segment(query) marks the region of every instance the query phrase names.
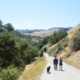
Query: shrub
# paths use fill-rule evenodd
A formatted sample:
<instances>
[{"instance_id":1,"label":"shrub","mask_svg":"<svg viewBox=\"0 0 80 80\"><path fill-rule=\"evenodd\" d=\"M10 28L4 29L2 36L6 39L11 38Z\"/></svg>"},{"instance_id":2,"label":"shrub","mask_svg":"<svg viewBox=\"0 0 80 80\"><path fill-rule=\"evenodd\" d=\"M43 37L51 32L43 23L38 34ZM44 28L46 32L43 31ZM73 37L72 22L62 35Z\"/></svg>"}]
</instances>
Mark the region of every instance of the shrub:
<instances>
[{"instance_id":1,"label":"shrub","mask_svg":"<svg viewBox=\"0 0 80 80\"><path fill-rule=\"evenodd\" d=\"M49 50L48 51L49 54L54 56L61 52L67 45L68 43L68 39L66 38L64 38L56 44L55 43L54 47Z\"/></svg>"},{"instance_id":2,"label":"shrub","mask_svg":"<svg viewBox=\"0 0 80 80\"><path fill-rule=\"evenodd\" d=\"M34 58L40 55L39 54L39 53L37 48L30 46L25 50L26 58L25 56L27 63L32 63L30 62L34 61Z\"/></svg>"},{"instance_id":3,"label":"shrub","mask_svg":"<svg viewBox=\"0 0 80 80\"><path fill-rule=\"evenodd\" d=\"M10 66L6 68L5 68L0 71L0 76L2 80L16 80L20 74L20 71L18 69L11 66Z\"/></svg>"},{"instance_id":4,"label":"shrub","mask_svg":"<svg viewBox=\"0 0 80 80\"><path fill-rule=\"evenodd\" d=\"M77 34L75 37L74 35L71 41L70 40L69 47L70 47L72 51L76 51L80 50L80 38Z\"/></svg>"},{"instance_id":5,"label":"shrub","mask_svg":"<svg viewBox=\"0 0 80 80\"><path fill-rule=\"evenodd\" d=\"M47 48L45 46L43 50L45 53L47 50Z\"/></svg>"},{"instance_id":6,"label":"shrub","mask_svg":"<svg viewBox=\"0 0 80 80\"><path fill-rule=\"evenodd\" d=\"M40 52L40 57L44 56L43 55L43 49L41 49Z\"/></svg>"},{"instance_id":7,"label":"shrub","mask_svg":"<svg viewBox=\"0 0 80 80\"><path fill-rule=\"evenodd\" d=\"M52 44L54 44L58 42L62 39L67 36L67 32L66 32L62 30L54 32L52 36L49 37L48 42Z\"/></svg>"}]
</instances>

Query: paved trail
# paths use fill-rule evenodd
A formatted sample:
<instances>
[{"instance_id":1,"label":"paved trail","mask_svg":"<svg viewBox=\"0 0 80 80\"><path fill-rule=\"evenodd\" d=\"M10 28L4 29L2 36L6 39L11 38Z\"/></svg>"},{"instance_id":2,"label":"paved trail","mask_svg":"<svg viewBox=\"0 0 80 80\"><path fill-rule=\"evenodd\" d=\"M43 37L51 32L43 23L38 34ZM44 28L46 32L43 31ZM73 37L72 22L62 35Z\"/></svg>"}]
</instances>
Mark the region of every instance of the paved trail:
<instances>
[{"instance_id":1,"label":"paved trail","mask_svg":"<svg viewBox=\"0 0 80 80\"><path fill-rule=\"evenodd\" d=\"M48 62L48 63L45 68L40 78L40 80L80 80L80 69L78 69L69 65L68 65L64 63L63 64L63 70L65 71L58 71L60 70L56 71L54 70L53 61L53 57L51 57L47 54L46 53L44 54ZM47 66L51 65L49 66L51 66L51 70L49 71L52 73L48 74L47 74L46 70Z\"/></svg>"}]
</instances>

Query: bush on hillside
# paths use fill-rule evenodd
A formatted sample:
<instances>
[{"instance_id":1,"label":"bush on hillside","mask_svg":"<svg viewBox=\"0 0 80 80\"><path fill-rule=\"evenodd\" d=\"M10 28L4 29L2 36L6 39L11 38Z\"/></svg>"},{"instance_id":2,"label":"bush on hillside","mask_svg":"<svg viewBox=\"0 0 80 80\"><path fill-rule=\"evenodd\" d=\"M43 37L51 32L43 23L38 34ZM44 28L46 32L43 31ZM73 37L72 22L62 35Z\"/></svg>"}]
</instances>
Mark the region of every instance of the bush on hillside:
<instances>
[{"instance_id":1,"label":"bush on hillside","mask_svg":"<svg viewBox=\"0 0 80 80\"><path fill-rule=\"evenodd\" d=\"M48 49L49 54L54 56L58 54L66 47L68 43L68 39L66 38L64 38L56 44L55 43L54 47L49 50Z\"/></svg>"},{"instance_id":2,"label":"bush on hillside","mask_svg":"<svg viewBox=\"0 0 80 80\"><path fill-rule=\"evenodd\" d=\"M36 44L39 49L41 49L44 45L48 43L48 37L44 37L46 38L41 38L43 39L38 41L40 42L36 43Z\"/></svg>"},{"instance_id":3,"label":"bush on hillside","mask_svg":"<svg viewBox=\"0 0 80 80\"><path fill-rule=\"evenodd\" d=\"M43 50L42 48L39 52L40 57L44 56L43 55Z\"/></svg>"},{"instance_id":4,"label":"bush on hillside","mask_svg":"<svg viewBox=\"0 0 80 80\"><path fill-rule=\"evenodd\" d=\"M62 30L54 32L52 36L49 37L48 41L50 44L54 44L58 42L62 39L67 36L67 32L66 32Z\"/></svg>"},{"instance_id":5,"label":"bush on hillside","mask_svg":"<svg viewBox=\"0 0 80 80\"><path fill-rule=\"evenodd\" d=\"M19 77L20 73L20 72L17 68L10 66L6 68L0 70L0 76L1 80L15 80Z\"/></svg>"},{"instance_id":6,"label":"bush on hillside","mask_svg":"<svg viewBox=\"0 0 80 80\"><path fill-rule=\"evenodd\" d=\"M39 56L38 51L38 49L30 45L26 40L17 38L16 36L9 32L4 32L0 33L0 65L1 67L5 67L13 64L14 65L18 67L23 67L27 64L33 61L35 57Z\"/></svg>"},{"instance_id":7,"label":"bush on hillside","mask_svg":"<svg viewBox=\"0 0 80 80\"><path fill-rule=\"evenodd\" d=\"M8 31L14 31L14 29L11 23L8 23L4 25L5 29Z\"/></svg>"},{"instance_id":8,"label":"bush on hillside","mask_svg":"<svg viewBox=\"0 0 80 80\"><path fill-rule=\"evenodd\" d=\"M73 37L71 41L70 40L69 47L70 47L72 51L76 51L80 50L80 36L76 36L78 35L74 36Z\"/></svg>"},{"instance_id":9,"label":"bush on hillside","mask_svg":"<svg viewBox=\"0 0 80 80\"><path fill-rule=\"evenodd\" d=\"M0 33L0 66L3 67L8 65L14 60L12 59L16 59L14 57L15 45L15 36L8 32L4 32Z\"/></svg>"},{"instance_id":10,"label":"bush on hillside","mask_svg":"<svg viewBox=\"0 0 80 80\"><path fill-rule=\"evenodd\" d=\"M80 50L80 29L79 29L77 30L76 31L76 32L74 36L72 36L72 38L69 43L69 47L70 47L72 51L76 51Z\"/></svg>"},{"instance_id":11,"label":"bush on hillside","mask_svg":"<svg viewBox=\"0 0 80 80\"><path fill-rule=\"evenodd\" d=\"M32 62L33 60L34 62L34 58L40 55L39 54L39 53L37 48L30 46L28 48L27 47L25 51L26 57L25 57L27 64L28 64Z\"/></svg>"}]
</instances>

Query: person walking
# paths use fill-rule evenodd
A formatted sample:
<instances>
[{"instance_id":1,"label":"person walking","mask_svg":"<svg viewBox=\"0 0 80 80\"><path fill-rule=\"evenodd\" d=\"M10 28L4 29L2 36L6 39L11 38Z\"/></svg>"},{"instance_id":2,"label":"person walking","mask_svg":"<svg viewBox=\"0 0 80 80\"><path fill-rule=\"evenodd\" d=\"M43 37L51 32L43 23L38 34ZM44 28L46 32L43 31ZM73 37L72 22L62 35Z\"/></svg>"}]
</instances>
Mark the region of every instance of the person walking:
<instances>
[{"instance_id":1,"label":"person walking","mask_svg":"<svg viewBox=\"0 0 80 80\"><path fill-rule=\"evenodd\" d=\"M58 64L58 58L57 60L56 55L54 59L53 58L54 69L57 70Z\"/></svg>"},{"instance_id":2,"label":"person walking","mask_svg":"<svg viewBox=\"0 0 80 80\"><path fill-rule=\"evenodd\" d=\"M60 56L59 65L59 70L61 70L62 72L63 61L61 57Z\"/></svg>"}]
</instances>

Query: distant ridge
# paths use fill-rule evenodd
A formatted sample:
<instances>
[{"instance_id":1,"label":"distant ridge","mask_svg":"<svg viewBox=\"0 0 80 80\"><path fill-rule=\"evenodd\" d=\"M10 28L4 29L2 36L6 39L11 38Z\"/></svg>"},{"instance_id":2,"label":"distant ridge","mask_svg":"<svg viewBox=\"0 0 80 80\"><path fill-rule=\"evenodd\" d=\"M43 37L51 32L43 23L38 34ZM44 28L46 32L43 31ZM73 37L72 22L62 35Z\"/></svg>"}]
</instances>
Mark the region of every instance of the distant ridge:
<instances>
[{"instance_id":1,"label":"distant ridge","mask_svg":"<svg viewBox=\"0 0 80 80\"><path fill-rule=\"evenodd\" d=\"M16 31L22 32L26 32L30 33L43 31L52 30L62 30L67 31L73 27L66 27L68 28L60 27L51 27L53 28L45 29L29 29L21 30L17 29Z\"/></svg>"},{"instance_id":2,"label":"distant ridge","mask_svg":"<svg viewBox=\"0 0 80 80\"><path fill-rule=\"evenodd\" d=\"M26 32L31 33L35 32L46 31L43 29L34 29L30 30L30 29L21 30L17 29L16 31L22 32Z\"/></svg>"},{"instance_id":3,"label":"distant ridge","mask_svg":"<svg viewBox=\"0 0 80 80\"><path fill-rule=\"evenodd\" d=\"M62 30L67 31L73 27L66 27L68 28L60 27L54 27L47 30Z\"/></svg>"}]
</instances>

